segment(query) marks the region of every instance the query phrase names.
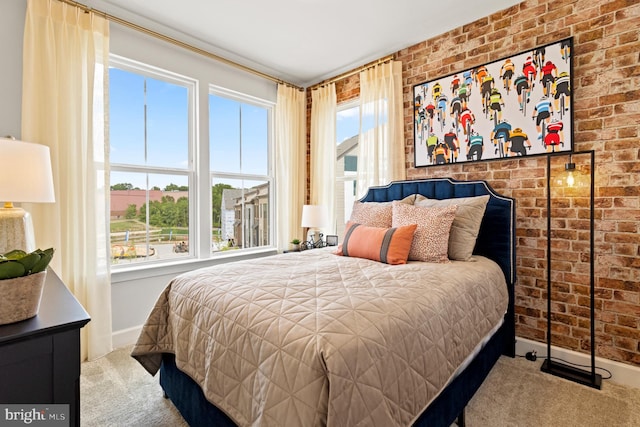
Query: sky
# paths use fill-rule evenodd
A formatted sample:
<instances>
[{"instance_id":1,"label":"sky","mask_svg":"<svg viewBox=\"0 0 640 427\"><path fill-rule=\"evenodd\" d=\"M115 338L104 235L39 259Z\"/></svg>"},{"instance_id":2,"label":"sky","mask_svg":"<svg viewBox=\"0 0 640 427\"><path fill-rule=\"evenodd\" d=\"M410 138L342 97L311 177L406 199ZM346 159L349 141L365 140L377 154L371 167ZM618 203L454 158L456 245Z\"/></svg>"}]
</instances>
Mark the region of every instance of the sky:
<instances>
[{"instance_id":1,"label":"sky","mask_svg":"<svg viewBox=\"0 0 640 427\"><path fill-rule=\"evenodd\" d=\"M163 168L188 169L189 151L188 147L189 127L188 107L189 95L186 87L111 67L110 72L110 118L110 160L112 164L145 165ZM267 112L265 108L243 103L210 94L209 100L210 108L208 118L210 125L210 165L214 171L227 172L239 172L266 175L268 163L267 142ZM167 184L187 185L186 176L155 174L149 174L149 186L164 188ZM127 182L144 189L146 185L145 173L125 173L113 171L110 184ZM145 146L145 103L146 107L146 151Z\"/></svg>"}]
</instances>

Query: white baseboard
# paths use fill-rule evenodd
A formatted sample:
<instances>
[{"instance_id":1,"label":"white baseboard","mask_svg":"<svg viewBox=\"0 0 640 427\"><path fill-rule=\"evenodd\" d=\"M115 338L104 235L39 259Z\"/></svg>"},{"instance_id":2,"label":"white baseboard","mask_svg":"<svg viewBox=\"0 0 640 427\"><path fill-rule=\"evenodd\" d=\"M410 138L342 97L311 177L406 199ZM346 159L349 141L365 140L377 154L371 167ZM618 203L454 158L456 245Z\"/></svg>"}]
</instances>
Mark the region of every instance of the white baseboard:
<instances>
[{"instance_id":1,"label":"white baseboard","mask_svg":"<svg viewBox=\"0 0 640 427\"><path fill-rule=\"evenodd\" d=\"M143 326L139 326L112 332L112 344L114 349L115 349L135 344L139 336Z\"/></svg>"},{"instance_id":2,"label":"white baseboard","mask_svg":"<svg viewBox=\"0 0 640 427\"><path fill-rule=\"evenodd\" d=\"M602 358L596 357L596 368L604 368L611 372L612 377L608 381L614 382L619 384L636 388L640 388L640 368L630 365ZM552 345L551 352L552 357L562 359L568 362L582 365L591 366L591 358L589 354L581 353L558 347ZM547 351L546 343L542 343L524 338L516 337L516 354L522 356L531 351L536 351L538 357L546 357ZM596 369L596 373L602 374L604 378L609 375L606 372Z\"/></svg>"}]
</instances>

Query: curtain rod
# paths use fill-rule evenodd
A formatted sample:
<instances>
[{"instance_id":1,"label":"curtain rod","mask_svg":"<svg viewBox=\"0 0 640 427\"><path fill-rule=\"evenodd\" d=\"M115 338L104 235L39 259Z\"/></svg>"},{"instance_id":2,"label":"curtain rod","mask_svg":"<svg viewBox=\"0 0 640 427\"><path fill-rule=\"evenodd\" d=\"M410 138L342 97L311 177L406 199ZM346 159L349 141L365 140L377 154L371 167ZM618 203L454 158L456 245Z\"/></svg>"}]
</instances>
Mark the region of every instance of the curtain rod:
<instances>
[{"instance_id":1,"label":"curtain rod","mask_svg":"<svg viewBox=\"0 0 640 427\"><path fill-rule=\"evenodd\" d=\"M235 62L203 49L191 45L187 43L162 34L147 28L115 16L99 10L90 7L72 0L57 0L76 7L86 12L94 13L103 17L108 20L151 36L183 48L190 51L231 66L279 84L283 84L302 91L305 89L298 86L267 74Z\"/></svg>"},{"instance_id":2,"label":"curtain rod","mask_svg":"<svg viewBox=\"0 0 640 427\"><path fill-rule=\"evenodd\" d=\"M394 59L394 55L389 55L361 66L355 69L346 72L334 77L313 85L307 88L308 90L312 90L322 86L330 84L351 76L361 72L362 71L390 61Z\"/></svg>"}]
</instances>

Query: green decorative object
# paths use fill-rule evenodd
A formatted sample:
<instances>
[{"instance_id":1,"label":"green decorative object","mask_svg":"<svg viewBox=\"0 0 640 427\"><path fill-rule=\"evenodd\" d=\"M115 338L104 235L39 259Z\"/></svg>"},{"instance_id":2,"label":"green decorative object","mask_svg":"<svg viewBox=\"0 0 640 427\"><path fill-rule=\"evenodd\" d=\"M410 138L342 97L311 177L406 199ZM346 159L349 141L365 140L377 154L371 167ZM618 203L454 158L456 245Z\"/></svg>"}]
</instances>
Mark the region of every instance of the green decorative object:
<instances>
[{"instance_id":1,"label":"green decorative object","mask_svg":"<svg viewBox=\"0 0 640 427\"><path fill-rule=\"evenodd\" d=\"M43 250L38 249L30 253L20 250L13 250L0 255L0 303L0 325L12 323L28 319L37 315L39 307L46 274L46 270L54 254L54 248Z\"/></svg>"},{"instance_id":2,"label":"green decorative object","mask_svg":"<svg viewBox=\"0 0 640 427\"><path fill-rule=\"evenodd\" d=\"M17 249L8 252L4 254L0 254L0 280L11 279L26 276L44 271L52 259L54 252L53 247L45 250L38 249L30 253Z\"/></svg>"}]
</instances>

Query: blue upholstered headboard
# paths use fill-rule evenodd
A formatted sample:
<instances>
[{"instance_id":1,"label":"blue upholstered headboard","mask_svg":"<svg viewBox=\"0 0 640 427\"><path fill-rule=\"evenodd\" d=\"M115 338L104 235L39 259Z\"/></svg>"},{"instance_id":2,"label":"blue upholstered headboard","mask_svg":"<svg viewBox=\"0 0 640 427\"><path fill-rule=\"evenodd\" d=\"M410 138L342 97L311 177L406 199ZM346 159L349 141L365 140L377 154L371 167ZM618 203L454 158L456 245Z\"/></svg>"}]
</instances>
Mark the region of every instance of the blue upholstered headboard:
<instances>
[{"instance_id":1,"label":"blue upholstered headboard","mask_svg":"<svg viewBox=\"0 0 640 427\"><path fill-rule=\"evenodd\" d=\"M498 194L484 181L459 181L449 178L435 178L422 180L396 181L384 186L369 188L368 193L360 200L364 202L377 202L399 200L409 195L417 193L432 199L441 199L488 195L490 196L479 233L474 253L491 259L498 263L504 273L511 292L516 281L515 262L516 258L515 229L515 200Z\"/></svg>"}]
</instances>

